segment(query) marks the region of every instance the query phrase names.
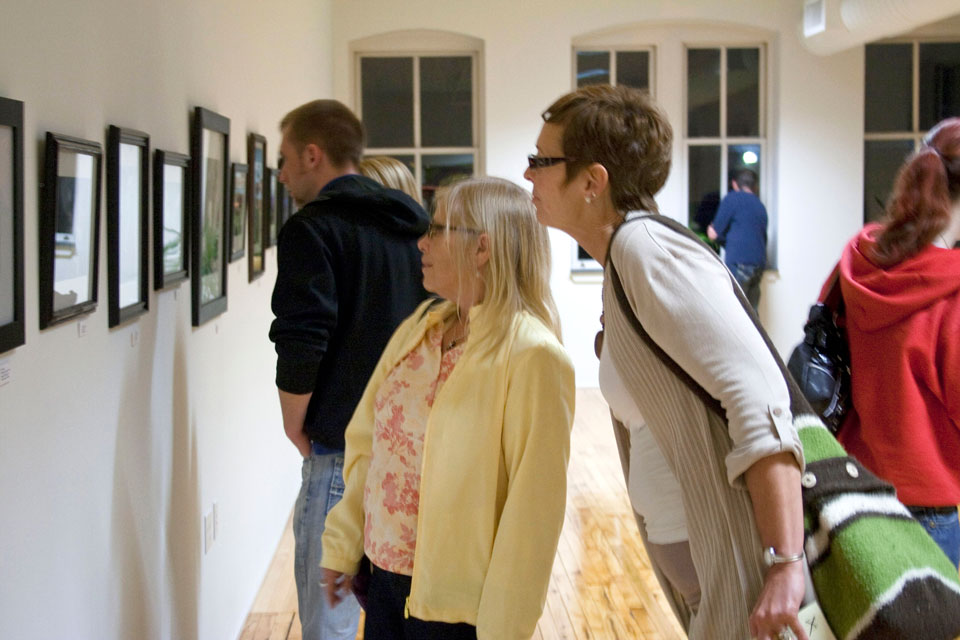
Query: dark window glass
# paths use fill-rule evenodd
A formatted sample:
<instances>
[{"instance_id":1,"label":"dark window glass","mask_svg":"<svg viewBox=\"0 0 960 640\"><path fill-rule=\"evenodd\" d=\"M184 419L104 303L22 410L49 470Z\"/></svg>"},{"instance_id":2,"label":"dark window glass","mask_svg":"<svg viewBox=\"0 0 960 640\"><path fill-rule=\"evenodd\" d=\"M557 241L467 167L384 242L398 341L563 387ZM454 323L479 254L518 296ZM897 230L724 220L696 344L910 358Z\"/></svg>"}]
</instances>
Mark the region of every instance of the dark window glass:
<instances>
[{"instance_id":1,"label":"dark window glass","mask_svg":"<svg viewBox=\"0 0 960 640\"><path fill-rule=\"evenodd\" d=\"M729 48L727 52L727 135L733 137L756 137L760 135L760 53L758 48Z\"/></svg>"},{"instance_id":2,"label":"dark window glass","mask_svg":"<svg viewBox=\"0 0 960 640\"><path fill-rule=\"evenodd\" d=\"M884 45L867 45L865 49L865 131L870 132L912 131L912 44L886 44Z\"/></svg>"},{"instance_id":3,"label":"dark window glass","mask_svg":"<svg viewBox=\"0 0 960 640\"><path fill-rule=\"evenodd\" d=\"M413 59L408 57L363 57L361 61L361 85L362 113L361 118L367 131L367 145L374 148L395 147L409 147L414 145L413 124Z\"/></svg>"},{"instance_id":4,"label":"dark window glass","mask_svg":"<svg viewBox=\"0 0 960 640\"><path fill-rule=\"evenodd\" d=\"M423 176L422 186L424 207L429 210L432 205L435 192L438 187L444 186L460 179L473 176L474 170L474 154L443 154L429 155L425 154L422 156Z\"/></svg>"},{"instance_id":5,"label":"dark window glass","mask_svg":"<svg viewBox=\"0 0 960 640\"><path fill-rule=\"evenodd\" d=\"M914 144L912 140L893 140L871 141L867 140L865 144L864 155L864 223L879 220L883 215L886 202L892 190L895 177L900 167L908 155L914 151Z\"/></svg>"},{"instance_id":6,"label":"dark window glass","mask_svg":"<svg viewBox=\"0 0 960 640\"><path fill-rule=\"evenodd\" d=\"M610 59L609 52L604 51L596 52L588 52L584 51L577 53L576 57L577 61L577 74L576 79L578 88L589 85L598 84L610 84Z\"/></svg>"},{"instance_id":7,"label":"dark window glass","mask_svg":"<svg viewBox=\"0 0 960 640\"><path fill-rule=\"evenodd\" d=\"M688 137L716 137L720 135L720 49L689 49L687 53L687 63Z\"/></svg>"},{"instance_id":8,"label":"dark window glass","mask_svg":"<svg viewBox=\"0 0 960 640\"><path fill-rule=\"evenodd\" d=\"M730 188L729 181L735 179L738 172L745 169L752 171L755 174L758 186L754 192L759 198L762 185L760 168L761 164L761 149L760 145L754 144L741 144L739 145L729 145L727 155L727 164L729 177L727 187Z\"/></svg>"},{"instance_id":9,"label":"dark window glass","mask_svg":"<svg viewBox=\"0 0 960 640\"><path fill-rule=\"evenodd\" d=\"M688 182L689 186L688 195L688 225L695 229L699 212L701 218L712 207L714 213L719 202L721 182L721 147L717 145L697 146L691 145L688 149ZM711 222L713 216L709 215Z\"/></svg>"},{"instance_id":10,"label":"dark window glass","mask_svg":"<svg viewBox=\"0 0 960 640\"><path fill-rule=\"evenodd\" d=\"M421 112L421 144L425 147L460 147L473 145L472 110L472 59L468 57L422 57L420 62Z\"/></svg>"},{"instance_id":11,"label":"dark window glass","mask_svg":"<svg viewBox=\"0 0 960 640\"><path fill-rule=\"evenodd\" d=\"M943 119L950 117L960 116L960 43L933 43L919 45L919 126L921 131L930 129Z\"/></svg>"},{"instance_id":12,"label":"dark window glass","mask_svg":"<svg viewBox=\"0 0 960 640\"><path fill-rule=\"evenodd\" d=\"M633 88L645 90L649 90L649 51L621 51L616 53L616 79L618 85L625 85Z\"/></svg>"}]
</instances>

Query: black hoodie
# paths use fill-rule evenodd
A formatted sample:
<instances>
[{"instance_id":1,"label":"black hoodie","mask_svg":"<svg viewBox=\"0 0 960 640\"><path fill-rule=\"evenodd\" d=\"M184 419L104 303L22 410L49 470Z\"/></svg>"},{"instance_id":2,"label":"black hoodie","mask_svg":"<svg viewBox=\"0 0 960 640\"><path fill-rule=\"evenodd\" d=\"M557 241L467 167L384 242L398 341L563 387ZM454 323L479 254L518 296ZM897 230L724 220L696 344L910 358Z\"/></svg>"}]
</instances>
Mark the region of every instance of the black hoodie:
<instances>
[{"instance_id":1,"label":"black hoodie","mask_svg":"<svg viewBox=\"0 0 960 640\"><path fill-rule=\"evenodd\" d=\"M427 295L422 286L420 255L415 242L426 230L430 218L412 198L359 175L348 175L329 182L315 199L290 218L279 232L277 246L278 273L271 303L275 317L269 333L278 354L276 378L277 387L289 393L304 394L312 392L304 427L310 439L330 449L344 449L344 430L385 345L395 329Z\"/></svg>"}]
</instances>

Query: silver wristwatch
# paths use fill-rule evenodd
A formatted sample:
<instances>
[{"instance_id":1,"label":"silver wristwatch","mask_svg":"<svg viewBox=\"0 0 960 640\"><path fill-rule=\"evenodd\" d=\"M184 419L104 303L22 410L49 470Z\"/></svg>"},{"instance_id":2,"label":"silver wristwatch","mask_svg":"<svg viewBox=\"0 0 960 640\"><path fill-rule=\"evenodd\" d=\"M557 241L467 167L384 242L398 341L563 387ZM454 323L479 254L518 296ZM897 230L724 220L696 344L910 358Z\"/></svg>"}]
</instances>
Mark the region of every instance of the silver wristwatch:
<instances>
[{"instance_id":1,"label":"silver wristwatch","mask_svg":"<svg viewBox=\"0 0 960 640\"><path fill-rule=\"evenodd\" d=\"M783 564L795 562L802 560L804 557L804 553L802 552L790 555L779 555L774 547L768 547L763 549L763 562L765 567L768 568L778 564Z\"/></svg>"}]
</instances>

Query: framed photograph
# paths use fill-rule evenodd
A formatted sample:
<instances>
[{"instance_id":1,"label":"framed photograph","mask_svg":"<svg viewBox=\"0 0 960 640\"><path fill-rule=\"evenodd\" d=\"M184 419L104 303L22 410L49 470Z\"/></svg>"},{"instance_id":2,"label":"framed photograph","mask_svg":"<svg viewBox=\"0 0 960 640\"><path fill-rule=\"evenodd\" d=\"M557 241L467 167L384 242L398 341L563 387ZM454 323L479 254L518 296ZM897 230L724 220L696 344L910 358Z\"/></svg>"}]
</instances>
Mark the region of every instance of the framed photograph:
<instances>
[{"instance_id":1,"label":"framed photograph","mask_svg":"<svg viewBox=\"0 0 960 640\"><path fill-rule=\"evenodd\" d=\"M248 278L252 281L262 275L265 269L264 260L265 247L264 238L264 225L267 195L266 186L266 137L252 133L248 135L248 161L250 169L248 177L249 219L249 239Z\"/></svg>"},{"instance_id":2,"label":"framed photograph","mask_svg":"<svg viewBox=\"0 0 960 640\"><path fill-rule=\"evenodd\" d=\"M224 312L227 306L228 239L230 235L230 220L226 213L226 204L229 200L229 118L198 106L194 114L191 139L192 169L191 225L192 325L198 326Z\"/></svg>"},{"instance_id":3,"label":"framed photograph","mask_svg":"<svg viewBox=\"0 0 960 640\"><path fill-rule=\"evenodd\" d=\"M190 191L189 156L157 149L154 159L154 247L154 290L161 290L186 280L189 272L188 234L188 216Z\"/></svg>"},{"instance_id":4,"label":"framed photograph","mask_svg":"<svg viewBox=\"0 0 960 640\"><path fill-rule=\"evenodd\" d=\"M247 210L247 178L248 168L246 164L233 163L231 174L231 211L230 258L231 262L243 257L245 253Z\"/></svg>"},{"instance_id":5,"label":"framed photograph","mask_svg":"<svg viewBox=\"0 0 960 640\"><path fill-rule=\"evenodd\" d=\"M100 191L102 149L99 143L48 132L46 136L42 201L39 222L39 254L40 328L44 329L95 310L97 305Z\"/></svg>"},{"instance_id":6,"label":"framed photograph","mask_svg":"<svg viewBox=\"0 0 960 640\"><path fill-rule=\"evenodd\" d=\"M282 227L293 213L294 206L292 197L289 192L281 182L278 186L280 204L278 207L280 211L279 215L278 228L282 228Z\"/></svg>"},{"instance_id":7,"label":"framed photograph","mask_svg":"<svg viewBox=\"0 0 960 640\"><path fill-rule=\"evenodd\" d=\"M114 327L148 311L149 194L149 136L144 133L111 125L108 130L107 161L107 247L109 327Z\"/></svg>"},{"instance_id":8,"label":"framed photograph","mask_svg":"<svg viewBox=\"0 0 960 640\"><path fill-rule=\"evenodd\" d=\"M281 200L280 199L280 191L283 187L278 178L280 170L271 168L268 172L269 193L268 195L270 203L265 209L264 232L267 247L275 246L276 242L277 220L280 213Z\"/></svg>"},{"instance_id":9,"label":"framed photograph","mask_svg":"<svg viewBox=\"0 0 960 640\"><path fill-rule=\"evenodd\" d=\"M0 98L0 354L25 344L24 295L24 257L23 164L23 102Z\"/></svg>"}]
</instances>

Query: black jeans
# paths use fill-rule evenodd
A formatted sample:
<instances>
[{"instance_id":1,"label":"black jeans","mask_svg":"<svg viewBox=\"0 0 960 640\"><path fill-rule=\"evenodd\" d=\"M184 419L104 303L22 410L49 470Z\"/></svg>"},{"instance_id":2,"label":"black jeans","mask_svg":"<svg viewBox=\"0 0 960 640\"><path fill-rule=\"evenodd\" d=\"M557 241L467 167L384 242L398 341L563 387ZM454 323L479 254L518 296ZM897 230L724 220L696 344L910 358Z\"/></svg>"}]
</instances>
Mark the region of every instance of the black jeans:
<instances>
[{"instance_id":1,"label":"black jeans","mask_svg":"<svg viewBox=\"0 0 960 640\"><path fill-rule=\"evenodd\" d=\"M476 627L465 623L450 623L426 621L411 617L404 618L406 599L410 593L411 577L382 570L374 565L367 595L367 604L365 614L364 638L372 640L477 640Z\"/></svg>"}]
</instances>

